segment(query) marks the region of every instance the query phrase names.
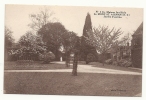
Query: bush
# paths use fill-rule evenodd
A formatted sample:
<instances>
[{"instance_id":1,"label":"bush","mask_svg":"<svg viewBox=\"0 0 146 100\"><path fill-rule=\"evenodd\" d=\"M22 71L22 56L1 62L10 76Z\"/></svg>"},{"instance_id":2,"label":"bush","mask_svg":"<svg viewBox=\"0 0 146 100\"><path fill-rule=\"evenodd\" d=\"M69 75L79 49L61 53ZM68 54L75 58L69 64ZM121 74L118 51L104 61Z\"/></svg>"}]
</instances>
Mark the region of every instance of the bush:
<instances>
[{"instance_id":1,"label":"bush","mask_svg":"<svg viewBox=\"0 0 146 100\"><path fill-rule=\"evenodd\" d=\"M125 67L131 67L132 66L132 62L128 61L125 65Z\"/></svg>"},{"instance_id":2,"label":"bush","mask_svg":"<svg viewBox=\"0 0 146 100\"><path fill-rule=\"evenodd\" d=\"M113 65L117 66L118 64L118 63L115 59L112 64Z\"/></svg>"},{"instance_id":3,"label":"bush","mask_svg":"<svg viewBox=\"0 0 146 100\"><path fill-rule=\"evenodd\" d=\"M96 57L92 54L91 53L87 55L87 59L86 63L89 64L87 63L92 62L96 61Z\"/></svg>"},{"instance_id":4,"label":"bush","mask_svg":"<svg viewBox=\"0 0 146 100\"><path fill-rule=\"evenodd\" d=\"M112 59L109 59L104 62L107 64L112 64L113 63Z\"/></svg>"},{"instance_id":5,"label":"bush","mask_svg":"<svg viewBox=\"0 0 146 100\"><path fill-rule=\"evenodd\" d=\"M132 66L132 62L125 59L123 59L119 61L118 64L120 66L124 67L128 67Z\"/></svg>"},{"instance_id":6,"label":"bush","mask_svg":"<svg viewBox=\"0 0 146 100\"><path fill-rule=\"evenodd\" d=\"M55 55L51 52L46 52L48 53L41 54L39 55L39 59L43 61L43 63L49 63L55 59Z\"/></svg>"},{"instance_id":7,"label":"bush","mask_svg":"<svg viewBox=\"0 0 146 100\"><path fill-rule=\"evenodd\" d=\"M122 66L124 61L126 60L122 59L116 63L118 63L118 66Z\"/></svg>"}]
</instances>

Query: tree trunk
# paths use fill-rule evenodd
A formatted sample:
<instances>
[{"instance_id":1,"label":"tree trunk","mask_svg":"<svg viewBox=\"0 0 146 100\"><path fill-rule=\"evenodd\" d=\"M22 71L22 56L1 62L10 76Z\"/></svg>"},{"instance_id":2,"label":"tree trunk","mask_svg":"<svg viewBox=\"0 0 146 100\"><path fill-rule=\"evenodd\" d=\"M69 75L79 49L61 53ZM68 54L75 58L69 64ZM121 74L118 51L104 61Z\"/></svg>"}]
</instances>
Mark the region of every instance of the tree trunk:
<instances>
[{"instance_id":1,"label":"tree trunk","mask_svg":"<svg viewBox=\"0 0 146 100\"><path fill-rule=\"evenodd\" d=\"M58 51L56 47L55 54L56 61L58 61Z\"/></svg>"},{"instance_id":2,"label":"tree trunk","mask_svg":"<svg viewBox=\"0 0 146 100\"><path fill-rule=\"evenodd\" d=\"M70 67L70 52L66 52L66 67Z\"/></svg>"},{"instance_id":3,"label":"tree trunk","mask_svg":"<svg viewBox=\"0 0 146 100\"><path fill-rule=\"evenodd\" d=\"M102 62L102 63L104 67L105 59L105 53L103 53Z\"/></svg>"},{"instance_id":4,"label":"tree trunk","mask_svg":"<svg viewBox=\"0 0 146 100\"><path fill-rule=\"evenodd\" d=\"M72 74L73 76L77 76L77 71L78 59L78 53L77 51L74 55L73 67Z\"/></svg>"},{"instance_id":5,"label":"tree trunk","mask_svg":"<svg viewBox=\"0 0 146 100\"><path fill-rule=\"evenodd\" d=\"M87 56L87 54L85 57L86 64L90 63L88 61Z\"/></svg>"}]
</instances>

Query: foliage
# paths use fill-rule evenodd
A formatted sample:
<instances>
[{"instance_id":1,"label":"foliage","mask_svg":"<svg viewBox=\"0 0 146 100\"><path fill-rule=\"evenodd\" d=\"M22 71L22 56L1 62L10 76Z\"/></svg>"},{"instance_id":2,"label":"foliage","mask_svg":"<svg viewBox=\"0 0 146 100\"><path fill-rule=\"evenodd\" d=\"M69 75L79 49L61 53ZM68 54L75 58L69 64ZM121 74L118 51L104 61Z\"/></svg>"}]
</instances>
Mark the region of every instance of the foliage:
<instances>
[{"instance_id":1,"label":"foliage","mask_svg":"<svg viewBox=\"0 0 146 100\"><path fill-rule=\"evenodd\" d=\"M69 31L65 32L62 36L62 44L64 48L66 59L66 67L69 67L70 57L71 52L73 52L73 50L77 41L77 37L78 38L76 34L77 33L71 32L67 32Z\"/></svg>"},{"instance_id":2,"label":"foliage","mask_svg":"<svg viewBox=\"0 0 146 100\"><path fill-rule=\"evenodd\" d=\"M5 36L5 45L4 43L5 55L4 53L5 57L5 60L12 60L12 58L9 54L9 49L10 51L14 43L14 39L12 35L12 33L13 33L11 29L6 26L5 27L5 34L4 32Z\"/></svg>"},{"instance_id":3,"label":"foliage","mask_svg":"<svg viewBox=\"0 0 146 100\"><path fill-rule=\"evenodd\" d=\"M84 55L84 60L86 60L87 55L90 51L90 49L93 49L93 46L86 43L84 36L85 37L89 37L87 36L91 34L86 33L90 30L92 30L92 25L91 18L89 13L88 12L86 17L84 26L83 31L83 35L81 41L82 44L81 47L82 45L81 50L83 52L85 56Z\"/></svg>"},{"instance_id":4,"label":"foliage","mask_svg":"<svg viewBox=\"0 0 146 100\"><path fill-rule=\"evenodd\" d=\"M17 59L23 59L27 60L25 59L32 59L30 60L35 59L36 59L36 56L37 58L39 54L44 52L46 49L46 48L42 40L41 41L41 37L35 35L30 32L27 32L25 35L21 36L21 37L18 42L20 46L20 48L14 51L13 51L12 55L16 55L20 58Z\"/></svg>"},{"instance_id":5,"label":"foliage","mask_svg":"<svg viewBox=\"0 0 146 100\"><path fill-rule=\"evenodd\" d=\"M49 63L56 58L55 57L55 56L52 52L48 51L50 52L46 52L44 53L39 55L40 60L43 60L43 63Z\"/></svg>"},{"instance_id":6,"label":"foliage","mask_svg":"<svg viewBox=\"0 0 146 100\"><path fill-rule=\"evenodd\" d=\"M15 50L12 49L8 51L8 56L9 54L8 60L11 61L16 61L18 58L18 54L16 54L16 50Z\"/></svg>"},{"instance_id":7,"label":"foliage","mask_svg":"<svg viewBox=\"0 0 146 100\"><path fill-rule=\"evenodd\" d=\"M91 18L89 13L88 12L86 17L84 26L83 31L83 36L89 37L88 36L87 31L92 30L92 25Z\"/></svg>"},{"instance_id":8,"label":"foliage","mask_svg":"<svg viewBox=\"0 0 146 100\"><path fill-rule=\"evenodd\" d=\"M39 35L41 36L43 41L46 45L47 46L47 50L53 52L55 55L57 60L58 57L59 49L62 44L63 39L62 38L63 35L66 31L67 33L67 31L64 26L60 23L58 22L54 22L56 23L49 23L45 25L38 31L38 35Z\"/></svg>"},{"instance_id":9,"label":"foliage","mask_svg":"<svg viewBox=\"0 0 146 100\"><path fill-rule=\"evenodd\" d=\"M124 67L128 67L132 66L132 62L128 60L124 59L120 59L122 60L118 61L118 65Z\"/></svg>"},{"instance_id":10,"label":"foliage","mask_svg":"<svg viewBox=\"0 0 146 100\"><path fill-rule=\"evenodd\" d=\"M87 63L96 61L95 55L94 55L91 53L90 52L87 56Z\"/></svg>"},{"instance_id":11,"label":"foliage","mask_svg":"<svg viewBox=\"0 0 146 100\"><path fill-rule=\"evenodd\" d=\"M107 64L112 64L113 60L112 62L112 59L108 59L104 62Z\"/></svg>"},{"instance_id":12,"label":"foliage","mask_svg":"<svg viewBox=\"0 0 146 100\"><path fill-rule=\"evenodd\" d=\"M11 29L5 26L5 49L7 47L11 47L12 45L13 42L14 44L14 38L12 37L12 33L14 33L10 30Z\"/></svg>"},{"instance_id":13,"label":"foliage","mask_svg":"<svg viewBox=\"0 0 146 100\"><path fill-rule=\"evenodd\" d=\"M65 32L62 36L63 42L62 43L64 47L65 51L72 51L77 41L77 37L78 38L76 34L77 33L71 32Z\"/></svg>"},{"instance_id":14,"label":"foliage","mask_svg":"<svg viewBox=\"0 0 146 100\"><path fill-rule=\"evenodd\" d=\"M25 47L35 49L36 51L43 52L45 49L46 48L44 42L42 40L41 36L37 35L35 35L32 33L30 32L28 32L20 38L19 41L18 41L21 46L21 47Z\"/></svg>"},{"instance_id":15,"label":"foliage","mask_svg":"<svg viewBox=\"0 0 146 100\"><path fill-rule=\"evenodd\" d=\"M116 30L117 29L113 28L110 30L107 25L107 27L102 26L102 27L99 26L98 28L94 28L92 32L92 30L90 30L86 33L90 34L88 36L90 37L86 37L84 36L86 40L86 44L87 43L92 46L96 48L97 51L101 54L103 54L103 60L102 58L103 64L104 66L104 59L105 61L104 57L106 52L111 48L118 45L120 42L118 40L119 37L122 33L120 29L120 28Z\"/></svg>"}]
</instances>

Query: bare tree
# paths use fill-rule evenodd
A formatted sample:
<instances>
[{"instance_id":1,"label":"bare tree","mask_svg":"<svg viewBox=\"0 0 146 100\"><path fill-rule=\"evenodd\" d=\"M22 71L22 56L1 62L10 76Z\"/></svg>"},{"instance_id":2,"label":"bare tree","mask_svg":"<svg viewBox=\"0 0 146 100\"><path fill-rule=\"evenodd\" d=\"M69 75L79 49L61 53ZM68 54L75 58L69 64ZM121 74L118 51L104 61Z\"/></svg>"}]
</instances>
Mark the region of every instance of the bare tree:
<instances>
[{"instance_id":1,"label":"bare tree","mask_svg":"<svg viewBox=\"0 0 146 100\"><path fill-rule=\"evenodd\" d=\"M40 9L40 12L37 14L30 14L29 16L32 22L33 23L31 23L27 25L31 27L29 28L31 28L35 31L37 31L45 25L51 21L52 18L53 20L52 15L55 14L54 12L49 9L45 7L43 8L45 9Z\"/></svg>"},{"instance_id":2,"label":"bare tree","mask_svg":"<svg viewBox=\"0 0 146 100\"><path fill-rule=\"evenodd\" d=\"M104 67L105 56L105 53L111 48L118 45L120 41L118 41L119 36L123 33L120 28L116 30L114 27L111 29L110 30L108 26L106 27L104 26L100 27L100 26L97 28L93 28L93 31L91 30L87 32L89 35L89 37L84 37L86 38L86 42L90 45L94 46L99 53L102 54L102 62Z\"/></svg>"}]
</instances>

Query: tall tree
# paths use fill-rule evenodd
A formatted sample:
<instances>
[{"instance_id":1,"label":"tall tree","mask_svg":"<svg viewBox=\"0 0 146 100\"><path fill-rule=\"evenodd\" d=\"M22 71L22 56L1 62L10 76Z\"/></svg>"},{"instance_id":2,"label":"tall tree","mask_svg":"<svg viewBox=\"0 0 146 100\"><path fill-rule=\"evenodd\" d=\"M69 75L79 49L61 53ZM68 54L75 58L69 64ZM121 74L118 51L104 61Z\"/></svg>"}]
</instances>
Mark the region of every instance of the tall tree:
<instances>
[{"instance_id":1,"label":"tall tree","mask_svg":"<svg viewBox=\"0 0 146 100\"><path fill-rule=\"evenodd\" d=\"M52 17L54 13L54 12L49 9L45 7L44 9L40 10L41 11L37 14L30 14L29 16L32 22L29 24L27 25L31 27L29 28L31 28L35 31L38 31L41 27L42 29L42 25L43 26L50 22L53 18Z\"/></svg>"},{"instance_id":2,"label":"tall tree","mask_svg":"<svg viewBox=\"0 0 146 100\"><path fill-rule=\"evenodd\" d=\"M79 54L81 51L81 38L76 35L76 33L72 32L67 32L63 34L63 39L62 37L63 41L63 43L62 41L65 50L66 56L66 66L68 67L69 66L70 58L70 54L71 52L74 53L73 66L72 75L75 76L77 75L77 68L78 64Z\"/></svg>"},{"instance_id":3,"label":"tall tree","mask_svg":"<svg viewBox=\"0 0 146 100\"><path fill-rule=\"evenodd\" d=\"M79 57L79 53L83 52L81 50L81 38L79 37L77 37L73 51L74 52L74 56L73 67L72 74L73 76L77 76L77 70Z\"/></svg>"},{"instance_id":4,"label":"tall tree","mask_svg":"<svg viewBox=\"0 0 146 100\"><path fill-rule=\"evenodd\" d=\"M14 42L14 39L12 35L13 32L6 26L5 27L5 49L7 47L11 47L13 42Z\"/></svg>"},{"instance_id":5,"label":"tall tree","mask_svg":"<svg viewBox=\"0 0 146 100\"><path fill-rule=\"evenodd\" d=\"M89 13L88 12L86 17L84 26L83 31L83 36L89 37L88 36L87 31L92 30L92 26L91 17Z\"/></svg>"},{"instance_id":6,"label":"tall tree","mask_svg":"<svg viewBox=\"0 0 146 100\"><path fill-rule=\"evenodd\" d=\"M71 51L72 53L75 46L77 40L77 36L76 33L72 32L65 32L62 37L63 41L62 43L64 47L65 51L66 61L66 67L69 67L70 57Z\"/></svg>"},{"instance_id":7,"label":"tall tree","mask_svg":"<svg viewBox=\"0 0 146 100\"><path fill-rule=\"evenodd\" d=\"M12 33L11 29L6 26L5 27L5 46L4 44L5 48L5 60L8 60L8 51L9 49L7 48L11 47L14 42L14 39L12 35L13 31Z\"/></svg>"},{"instance_id":8,"label":"tall tree","mask_svg":"<svg viewBox=\"0 0 146 100\"><path fill-rule=\"evenodd\" d=\"M84 55L84 59L86 62L87 64L87 57L88 53L92 50L90 49L95 49L90 45L89 45L85 42L85 38L83 37L90 37L87 35L91 35L86 33L90 30L92 30L92 26L91 17L89 13L88 12L85 20L84 29L83 27L83 32L82 41L81 39L82 45L81 44L82 48L82 51Z\"/></svg>"},{"instance_id":9,"label":"tall tree","mask_svg":"<svg viewBox=\"0 0 146 100\"><path fill-rule=\"evenodd\" d=\"M94 28L93 31L91 30L86 33L90 34L91 35L87 35L90 37L85 37L86 39L86 43L88 43L90 45L94 46L99 53L102 54L102 62L104 66L105 57L105 53L111 48L118 45L118 44L122 42L117 40L120 38L118 37L122 34L122 30L121 32L120 28L116 30L117 29L113 28L110 30L107 25L107 27L102 26L102 27L99 26L98 28Z\"/></svg>"},{"instance_id":10,"label":"tall tree","mask_svg":"<svg viewBox=\"0 0 146 100\"><path fill-rule=\"evenodd\" d=\"M54 22L56 23L48 23L41 28L38 32L38 36L39 35L41 36L44 43L46 44L47 48L48 51L52 51L55 55L56 56L56 60L60 59L59 58L59 56L58 52L59 54L59 49L61 45L62 41L62 35L67 31L64 26L60 23L58 22Z\"/></svg>"}]
</instances>

